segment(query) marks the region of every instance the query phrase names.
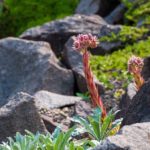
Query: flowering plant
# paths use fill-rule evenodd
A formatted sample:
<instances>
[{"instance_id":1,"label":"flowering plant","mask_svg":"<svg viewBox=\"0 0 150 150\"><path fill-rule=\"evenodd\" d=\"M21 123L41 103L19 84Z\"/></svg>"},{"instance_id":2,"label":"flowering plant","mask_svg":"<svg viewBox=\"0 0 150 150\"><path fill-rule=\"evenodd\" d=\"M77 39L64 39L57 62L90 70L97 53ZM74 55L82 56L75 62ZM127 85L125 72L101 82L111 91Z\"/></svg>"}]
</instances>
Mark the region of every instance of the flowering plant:
<instances>
[{"instance_id":1,"label":"flowering plant","mask_svg":"<svg viewBox=\"0 0 150 150\"><path fill-rule=\"evenodd\" d=\"M80 34L75 38L73 47L77 50L83 54L83 64L85 76L87 84L87 85L90 95L94 108L95 107L97 106L101 108L102 112L102 118L103 120L106 116L106 110L103 104L101 97L99 95L98 90L95 84L94 79L93 73L92 73L89 61L90 57L90 53L88 52L88 48L96 48L98 43L98 41L96 37L97 36L93 36L90 34Z\"/></svg>"},{"instance_id":2,"label":"flowering plant","mask_svg":"<svg viewBox=\"0 0 150 150\"><path fill-rule=\"evenodd\" d=\"M141 74L142 69L144 65L143 59L139 57L133 56L129 59L128 64L128 71L133 75L135 84L138 91L143 84L144 84L144 80Z\"/></svg>"},{"instance_id":3,"label":"flowering plant","mask_svg":"<svg viewBox=\"0 0 150 150\"><path fill-rule=\"evenodd\" d=\"M94 107L99 107L95 110L93 115L88 117L88 121L83 118L79 117L75 117L74 120L74 121L79 123L83 128L85 132L87 132L91 135L94 140L102 140L108 136L109 135L113 135L117 133L120 127L121 122L122 120L121 119L119 120L114 121L116 113L112 113L112 111L110 111L107 115L106 109L100 96L99 95L98 90L96 86L94 81L94 77L91 69L89 61L90 57L90 52L89 54L88 48L96 48L98 44L98 40L97 40L96 36L92 36L91 34L79 34L74 40L73 48L78 51L82 53L83 65L85 77L87 85L90 95L92 102Z\"/></svg>"}]
</instances>

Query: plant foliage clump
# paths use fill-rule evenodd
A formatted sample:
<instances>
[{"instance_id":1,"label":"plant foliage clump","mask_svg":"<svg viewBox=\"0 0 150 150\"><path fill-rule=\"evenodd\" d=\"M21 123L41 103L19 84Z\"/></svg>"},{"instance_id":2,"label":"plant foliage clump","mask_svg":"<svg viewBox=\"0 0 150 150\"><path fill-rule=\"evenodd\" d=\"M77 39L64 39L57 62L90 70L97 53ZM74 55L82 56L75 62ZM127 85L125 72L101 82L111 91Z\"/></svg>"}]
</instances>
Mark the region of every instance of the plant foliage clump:
<instances>
[{"instance_id":1,"label":"plant foliage clump","mask_svg":"<svg viewBox=\"0 0 150 150\"><path fill-rule=\"evenodd\" d=\"M132 43L138 40L143 38L144 36L148 31L148 29L144 28L145 27L140 28L129 26L122 26L121 30L116 34L112 32L111 31L110 35L106 36L104 36L101 38L100 39L101 42L105 41L109 42L113 42L120 41L123 43Z\"/></svg>"},{"instance_id":2,"label":"plant foliage clump","mask_svg":"<svg viewBox=\"0 0 150 150\"><path fill-rule=\"evenodd\" d=\"M150 1L148 0L133 0L135 1L131 0L133 1L129 0L122 0L124 4L125 4L128 9L125 15L126 18L126 22L128 19L128 23L129 21L133 22L133 24L137 25L138 23L141 27L142 26L150 25Z\"/></svg>"},{"instance_id":3,"label":"plant foliage clump","mask_svg":"<svg viewBox=\"0 0 150 150\"><path fill-rule=\"evenodd\" d=\"M0 38L7 36L14 36L18 35L28 28L39 25L52 20L54 19L61 18L65 16L69 15L73 13L75 8L79 1L80 0L37 0L5 0L3 4L1 4L0 9Z\"/></svg>"}]
</instances>

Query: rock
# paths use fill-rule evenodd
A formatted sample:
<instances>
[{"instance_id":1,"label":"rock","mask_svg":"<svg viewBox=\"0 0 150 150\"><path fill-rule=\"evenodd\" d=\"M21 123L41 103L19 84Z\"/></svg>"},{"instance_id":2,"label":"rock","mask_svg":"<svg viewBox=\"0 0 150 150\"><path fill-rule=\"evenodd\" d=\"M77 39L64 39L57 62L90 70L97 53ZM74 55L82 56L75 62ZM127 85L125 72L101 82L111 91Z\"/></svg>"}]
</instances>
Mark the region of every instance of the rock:
<instances>
[{"instance_id":1,"label":"rock","mask_svg":"<svg viewBox=\"0 0 150 150\"><path fill-rule=\"evenodd\" d=\"M92 105L88 102L84 101L86 100L81 100L83 101L76 102L75 109L75 113L78 117L79 116L86 118L87 116L92 114L92 109L93 111Z\"/></svg>"},{"instance_id":2,"label":"rock","mask_svg":"<svg viewBox=\"0 0 150 150\"><path fill-rule=\"evenodd\" d=\"M15 132L19 132L23 134L25 133L25 130L28 130L34 133L35 133L38 131L42 133L46 133L46 130L43 122L41 119L37 109L34 102L34 98L26 93L20 92L8 99L8 103L4 106L0 108L0 141L1 143L4 139L5 141L7 137L12 137L17 133Z\"/></svg>"},{"instance_id":3,"label":"rock","mask_svg":"<svg viewBox=\"0 0 150 150\"><path fill-rule=\"evenodd\" d=\"M147 123L139 123L128 126L124 126L119 132L117 135L109 137L107 139L100 143L101 144L92 150L149 150L150 148L150 141L149 143L150 135L150 124L149 122Z\"/></svg>"},{"instance_id":4,"label":"rock","mask_svg":"<svg viewBox=\"0 0 150 150\"><path fill-rule=\"evenodd\" d=\"M110 24L114 24L119 23L123 20L124 14L126 10L126 8L124 4L122 3L118 5L109 15L105 17L106 22Z\"/></svg>"},{"instance_id":5,"label":"rock","mask_svg":"<svg viewBox=\"0 0 150 150\"><path fill-rule=\"evenodd\" d=\"M104 36L108 36L111 37L112 35L112 33L116 35L121 31L122 27L121 25L112 25L106 24L108 25L103 25L101 28L99 33L98 36L100 40L100 42L97 48L93 50L92 49L92 54L99 55L103 55L109 53L110 53L117 50L122 47L123 47L123 42L119 39L116 41L117 40L113 41L104 41L102 40L101 42L101 38L106 37Z\"/></svg>"},{"instance_id":6,"label":"rock","mask_svg":"<svg viewBox=\"0 0 150 150\"><path fill-rule=\"evenodd\" d=\"M122 125L127 125L135 123L146 122L150 122L150 81L148 81L148 82L144 84L141 88L133 98L131 102L130 103L129 107L127 109L126 114L123 121Z\"/></svg>"},{"instance_id":7,"label":"rock","mask_svg":"<svg viewBox=\"0 0 150 150\"><path fill-rule=\"evenodd\" d=\"M146 79L146 81L150 79L150 55L148 58L147 56L144 60L144 66L142 71L142 75L144 79L145 81Z\"/></svg>"},{"instance_id":8,"label":"rock","mask_svg":"<svg viewBox=\"0 0 150 150\"><path fill-rule=\"evenodd\" d=\"M52 48L57 55L60 55L63 49L63 47L65 43L69 38L70 36L79 34L80 33L90 33L96 35L99 33L100 29L103 25L106 25L106 23L100 16L96 15L91 15L85 16L87 15L83 15L75 14L77 15L70 16L63 19L58 20L47 23L41 26L39 26L29 29L23 33L20 37L25 39L41 41L46 41L50 43L52 47Z\"/></svg>"},{"instance_id":9,"label":"rock","mask_svg":"<svg viewBox=\"0 0 150 150\"><path fill-rule=\"evenodd\" d=\"M66 17L66 18L54 21L44 24L44 25L29 29L23 33L20 37L26 39L30 40L45 41L49 42L51 44L52 48L56 54L56 55L61 56L61 55L64 45L71 36L76 35L82 33L90 33L99 37L100 38L104 36L111 35L112 33L117 34L121 30L122 26L116 25L117 26L107 24L100 16L96 15L88 15L90 16L82 15L72 15L74 16ZM117 41L111 42L104 41L99 44L98 48L95 49L91 51L93 53L91 54L99 55L103 55L107 53L109 53L121 47L122 45L121 41Z\"/></svg>"},{"instance_id":10,"label":"rock","mask_svg":"<svg viewBox=\"0 0 150 150\"><path fill-rule=\"evenodd\" d=\"M129 107L131 102L132 102L133 97L136 95L137 91L135 87L135 84L134 83L130 83L127 88L126 92L122 97L120 100L119 105L119 109L121 110L118 114L117 116L120 118L120 117L124 117L126 115L128 108Z\"/></svg>"},{"instance_id":11,"label":"rock","mask_svg":"<svg viewBox=\"0 0 150 150\"><path fill-rule=\"evenodd\" d=\"M82 57L80 53L76 51L72 48L73 42L74 37L71 37L67 42L64 47L63 55L63 59L64 63L68 66L67 67L73 70L76 80L77 87L79 90L79 91L83 93L87 91L87 86L84 73L83 70L83 68ZM95 82L99 90L99 93L104 93L104 87L96 78L95 76Z\"/></svg>"},{"instance_id":12,"label":"rock","mask_svg":"<svg viewBox=\"0 0 150 150\"><path fill-rule=\"evenodd\" d=\"M116 0L81 0L77 7L75 11L75 13L80 14L90 15L93 14L98 14L103 17L104 16L108 15L111 10L115 8L115 7L118 3L118 1ZM111 6L110 4L111 2Z\"/></svg>"},{"instance_id":13,"label":"rock","mask_svg":"<svg viewBox=\"0 0 150 150\"><path fill-rule=\"evenodd\" d=\"M56 127L60 126L62 131L66 131L72 126L72 122L71 119L74 115L75 113L74 109L74 105L69 105L71 106L67 106L59 108L49 109L50 110L42 109L41 108L40 113L45 125L46 125L46 128L52 133Z\"/></svg>"},{"instance_id":14,"label":"rock","mask_svg":"<svg viewBox=\"0 0 150 150\"><path fill-rule=\"evenodd\" d=\"M116 34L120 31L122 27L118 25L115 25L117 26L107 24L100 16L96 15L90 15L90 16L75 14L77 15L75 15L58 20L47 23L41 26L36 27L29 29L23 33L20 37L26 39L40 41L46 41L50 43L53 49L57 56L61 56L61 54L63 50L64 45L71 36L76 35L82 33L90 33L94 35L96 35L100 38L107 35L111 35L112 33ZM99 55L103 55L107 53L111 53L112 51L116 50L122 46L122 42L118 41L110 42L104 41L99 44L98 48L91 50L92 54Z\"/></svg>"},{"instance_id":15,"label":"rock","mask_svg":"<svg viewBox=\"0 0 150 150\"><path fill-rule=\"evenodd\" d=\"M44 108L49 109L58 108L66 106L73 105L77 102L81 100L82 100L82 98L73 96L67 96L54 93L46 91L37 91L39 92L35 93L34 98L35 96L35 102L37 107L40 109Z\"/></svg>"},{"instance_id":16,"label":"rock","mask_svg":"<svg viewBox=\"0 0 150 150\"><path fill-rule=\"evenodd\" d=\"M48 43L44 42L38 42L30 41L14 38L7 38L0 40L0 84L1 82L0 91L0 106L2 106L7 98L17 92L21 91L29 93L31 95L40 90L45 90L61 94L72 95L74 90L74 78L71 70L68 70L59 66L59 63L51 49Z\"/></svg>"},{"instance_id":17,"label":"rock","mask_svg":"<svg viewBox=\"0 0 150 150\"><path fill-rule=\"evenodd\" d=\"M101 0L81 0L77 7L75 11L76 14L80 14L89 15L98 13L98 12L100 8Z\"/></svg>"}]
</instances>

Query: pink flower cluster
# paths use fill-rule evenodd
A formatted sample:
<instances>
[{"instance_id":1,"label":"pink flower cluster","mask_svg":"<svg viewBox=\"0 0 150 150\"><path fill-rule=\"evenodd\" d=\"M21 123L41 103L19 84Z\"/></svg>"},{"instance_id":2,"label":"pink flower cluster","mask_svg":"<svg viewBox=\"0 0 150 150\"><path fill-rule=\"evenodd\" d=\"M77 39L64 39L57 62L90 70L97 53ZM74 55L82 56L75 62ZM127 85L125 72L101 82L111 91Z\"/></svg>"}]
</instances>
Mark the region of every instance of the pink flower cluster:
<instances>
[{"instance_id":1,"label":"pink flower cluster","mask_svg":"<svg viewBox=\"0 0 150 150\"><path fill-rule=\"evenodd\" d=\"M128 70L130 73L137 74L141 73L144 63L142 58L138 57L137 57L133 55L129 60L128 63Z\"/></svg>"},{"instance_id":2,"label":"pink flower cluster","mask_svg":"<svg viewBox=\"0 0 150 150\"><path fill-rule=\"evenodd\" d=\"M137 89L138 91L144 83L145 82L141 74L142 69L144 65L143 59L139 57L133 56L129 59L128 64L128 71L133 75L135 84Z\"/></svg>"},{"instance_id":3,"label":"pink flower cluster","mask_svg":"<svg viewBox=\"0 0 150 150\"><path fill-rule=\"evenodd\" d=\"M96 36L92 36L91 34L80 34L76 37L75 37L73 45L73 48L80 51L85 50L87 50L87 48L96 48L98 43L98 40Z\"/></svg>"}]
</instances>

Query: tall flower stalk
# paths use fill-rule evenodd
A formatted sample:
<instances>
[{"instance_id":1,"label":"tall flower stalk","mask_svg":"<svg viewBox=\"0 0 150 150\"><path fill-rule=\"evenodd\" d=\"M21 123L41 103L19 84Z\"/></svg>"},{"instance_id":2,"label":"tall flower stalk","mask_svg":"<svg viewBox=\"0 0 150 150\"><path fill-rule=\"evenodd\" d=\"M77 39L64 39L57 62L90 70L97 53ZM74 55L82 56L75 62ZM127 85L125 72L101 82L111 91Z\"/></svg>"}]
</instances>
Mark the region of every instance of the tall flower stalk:
<instances>
[{"instance_id":1,"label":"tall flower stalk","mask_svg":"<svg viewBox=\"0 0 150 150\"><path fill-rule=\"evenodd\" d=\"M134 56L133 56L129 59L128 64L128 71L133 75L135 84L137 89L138 91L144 83L145 82L141 74L141 73L144 63L142 58Z\"/></svg>"},{"instance_id":2,"label":"tall flower stalk","mask_svg":"<svg viewBox=\"0 0 150 150\"><path fill-rule=\"evenodd\" d=\"M87 85L90 95L94 108L95 107L97 106L101 108L102 114L102 119L103 121L106 116L106 109L103 104L101 97L99 95L98 90L95 84L94 80L94 76L91 69L89 61L90 59L90 53L88 52L88 48L96 48L98 43L98 41L96 37L97 36L93 36L90 34L80 34L75 38L74 43L74 47L73 45L74 49L75 49L81 52L82 53L83 63L84 71Z\"/></svg>"}]
</instances>

